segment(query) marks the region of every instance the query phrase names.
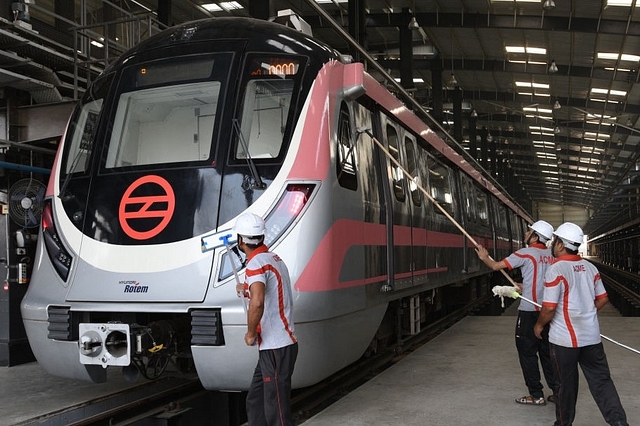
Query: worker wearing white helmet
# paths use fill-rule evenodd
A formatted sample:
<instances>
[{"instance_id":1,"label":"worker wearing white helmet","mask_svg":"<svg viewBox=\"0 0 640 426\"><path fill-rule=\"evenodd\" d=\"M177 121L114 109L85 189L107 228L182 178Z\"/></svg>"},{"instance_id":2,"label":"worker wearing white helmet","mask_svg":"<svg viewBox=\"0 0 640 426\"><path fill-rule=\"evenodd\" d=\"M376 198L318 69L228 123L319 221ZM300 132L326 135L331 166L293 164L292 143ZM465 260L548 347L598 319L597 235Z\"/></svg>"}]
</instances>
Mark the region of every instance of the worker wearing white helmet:
<instances>
[{"instance_id":1,"label":"worker wearing white helmet","mask_svg":"<svg viewBox=\"0 0 640 426\"><path fill-rule=\"evenodd\" d=\"M555 426L572 425L575 415L579 379L578 368L579 364L589 385L592 394L607 424L615 426L628 426L626 415L611 377L600 334L597 312L608 303L608 297L597 268L577 254L584 237L582 229L574 223L566 222L558 227L554 233L556 237L552 243L552 251L557 261L546 271L542 309L534 330L537 336L541 337L542 330L550 323L549 337L551 348L551 356L558 380L556 414Z\"/></svg>"},{"instance_id":2,"label":"worker wearing white helmet","mask_svg":"<svg viewBox=\"0 0 640 426\"><path fill-rule=\"evenodd\" d=\"M545 338L541 340L536 337L533 330L539 315L539 308L524 299L528 299L540 304L543 294L543 278L547 269L554 260L550 250L544 245L553 237L553 227L542 219L530 225L524 236L524 240L527 246L516 251L501 261L494 261L484 247L477 247L476 251L480 259L494 271L505 269L512 270L520 267L522 278L521 290L523 297L519 306L515 332L516 346L523 375L529 394L515 399L516 403L540 406L546 405L538 362L540 361L547 384L552 393L555 393L556 380L549 353L548 326L543 334ZM555 395L549 395L549 401L555 401Z\"/></svg>"},{"instance_id":3,"label":"worker wearing white helmet","mask_svg":"<svg viewBox=\"0 0 640 426\"><path fill-rule=\"evenodd\" d=\"M298 352L297 340L294 333L293 312L293 302L289 272L283 261L274 253L270 252L264 243L265 225L261 217L251 213L243 213L237 220L233 230L237 235L238 247L248 256L244 284L237 289L240 293L247 292L249 296L249 307L247 313L247 330L244 341L248 345L258 344L259 358L246 399L248 421L249 425L295 425L292 415L290 402L291 380Z\"/></svg>"}]
</instances>

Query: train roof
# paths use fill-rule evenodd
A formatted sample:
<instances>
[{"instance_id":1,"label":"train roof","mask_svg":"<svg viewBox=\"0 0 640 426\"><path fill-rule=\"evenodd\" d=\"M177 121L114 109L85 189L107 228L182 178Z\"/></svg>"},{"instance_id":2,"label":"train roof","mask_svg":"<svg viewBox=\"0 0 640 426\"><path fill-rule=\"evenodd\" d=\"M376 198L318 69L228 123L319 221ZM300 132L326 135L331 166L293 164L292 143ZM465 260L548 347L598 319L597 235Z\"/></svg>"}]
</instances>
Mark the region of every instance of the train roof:
<instances>
[{"instance_id":1,"label":"train roof","mask_svg":"<svg viewBox=\"0 0 640 426\"><path fill-rule=\"evenodd\" d=\"M120 65L129 58L143 52L160 48L175 46L182 44L212 41L233 41L242 40L246 42L245 50L250 51L300 55L308 57L319 66L331 60L343 61L342 55L334 49L308 35L282 24L251 18L228 17L197 20L167 29L143 41L122 55L105 72Z\"/></svg>"}]
</instances>

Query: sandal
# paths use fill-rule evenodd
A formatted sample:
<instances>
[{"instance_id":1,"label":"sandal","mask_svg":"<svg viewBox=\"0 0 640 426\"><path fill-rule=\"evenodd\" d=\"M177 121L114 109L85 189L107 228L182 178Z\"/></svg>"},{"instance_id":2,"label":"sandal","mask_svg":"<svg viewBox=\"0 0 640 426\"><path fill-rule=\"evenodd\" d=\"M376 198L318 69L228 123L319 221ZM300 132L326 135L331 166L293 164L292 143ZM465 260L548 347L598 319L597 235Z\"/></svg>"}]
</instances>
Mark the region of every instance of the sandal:
<instances>
[{"instance_id":1,"label":"sandal","mask_svg":"<svg viewBox=\"0 0 640 426\"><path fill-rule=\"evenodd\" d=\"M527 405L545 406L546 404L544 397L536 398L531 397L533 396L525 396L515 399L516 404L517 403Z\"/></svg>"},{"instance_id":2,"label":"sandal","mask_svg":"<svg viewBox=\"0 0 640 426\"><path fill-rule=\"evenodd\" d=\"M556 396L554 395L550 395L547 397L547 401L551 402L552 403L556 403Z\"/></svg>"}]
</instances>

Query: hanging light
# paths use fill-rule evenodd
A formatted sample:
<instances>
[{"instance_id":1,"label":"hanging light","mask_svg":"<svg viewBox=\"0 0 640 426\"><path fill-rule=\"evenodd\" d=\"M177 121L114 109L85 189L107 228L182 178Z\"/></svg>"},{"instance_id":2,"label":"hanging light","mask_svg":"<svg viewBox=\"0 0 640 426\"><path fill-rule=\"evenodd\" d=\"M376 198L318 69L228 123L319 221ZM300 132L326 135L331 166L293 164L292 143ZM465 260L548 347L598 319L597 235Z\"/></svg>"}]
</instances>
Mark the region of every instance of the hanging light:
<instances>
[{"instance_id":1,"label":"hanging light","mask_svg":"<svg viewBox=\"0 0 640 426\"><path fill-rule=\"evenodd\" d=\"M550 74L551 73L555 73L558 72L558 68L556 63L554 59L553 58L548 70Z\"/></svg>"},{"instance_id":2,"label":"hanging light","mask_svg":"<svg viewBox=\"0 0 640 426\"><path fill-rule=\"evenodd\" d=\"M626 125L629 127L632 127L633 126L633 122L632 122L631 118L628 118Z\"/></svg>"},{"instance_id":3,"label":"hanging light","mask_svg":"<svg viewBox=\"0 0 640 426\"><path fill-rule=\"evenodd\" d=\"M470 115L473 118L477 118L478 116L477 112L476 112L475 108L473 109L472 110L472 111Z\"/></svg>"},{"instance_id":4,"label":"hanging light","mask_svg":"<svg viewBox=\"0 0 640 426\"><path fill-rule=\"evenodd\" d=\"M556 110L561 108L561 105L558 100L556 100L553 106L553 109Z\"/></svg>"},{"instance_id":5,"label":"hanging light","mask_svg":"<svg viewBox=\"0 0 640 426\"><path fill-rule=\"evenodd\" d=\"M554 1L552 0L545 0L545 2L543 4L543 9L546 10L553 10L556 6Z\"/></svg>"},{"instance_id":6,"label":"hanging light","mask_svg":"<svg viewBox=\"0 0 640 426\"><path fill-rule=\"evenodd\" d=\"M555 134L559 134L561 131L559 127L557 126L555 126L554 131Z\"/></svg>"},{"instance_id":7,"label":"hanging light","mask_svg":"<svg viewBox=\"0 0 640 426\"><path fill-rule=\"evenodd\" d=\"M450 86L457 86L458 84L458 82L456 78L454 73L452 72L450 76L449 85Z\"/></svg>"},{"instance_id":8,"label":"hanging light","mask_svg":"<svg viewBox=\"0 0 640 426\"><path fill-rule=\"evenodd\" d=\"M415 29L419 29L420 27L415 17L412 17L408 25L408 29L413 30Z\"/></svg>"}]
</instances>

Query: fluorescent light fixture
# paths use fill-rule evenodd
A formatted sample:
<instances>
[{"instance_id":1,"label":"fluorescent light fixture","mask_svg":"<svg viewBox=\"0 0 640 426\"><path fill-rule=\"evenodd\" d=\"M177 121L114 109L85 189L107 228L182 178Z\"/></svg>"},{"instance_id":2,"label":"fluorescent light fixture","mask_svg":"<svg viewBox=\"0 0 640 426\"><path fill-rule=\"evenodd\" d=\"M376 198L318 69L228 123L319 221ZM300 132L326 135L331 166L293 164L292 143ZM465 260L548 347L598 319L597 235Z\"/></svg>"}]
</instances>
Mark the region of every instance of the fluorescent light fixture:
<instances>
[{"instance_id":1,"label":"fluorescent light fixture","mask_svg":"<svg viewBox=\"0 0 640 426\"><path fill-rule=\"evenodd\" d=\"M546 54L546 48L539 48L531 47L527 47L525 51L529 54L535 54L542 55Z\"/></svg>"},{"instance_id":2,"label":"fluorescent light fixture","mask_svg":"<svg viewBox=\"0 0 640 426\"><path fill-rule=\"evenodd\" d=\"M242 5L235 1L230 1L232 2L223 2L219 3L220 7L227 11L232 10L236 10L243 9Z\"/></svg>"},{"instance_id":3,"label":"fluorescent light fixture","mask_svg":"<svg viewBox=\"0 0 640 426\"><path fill-rule=\"evenodd\" d=\"M619 58L619 54L617 53L598 52L597 54L597 58L599 59L603 59L616 60Z\"/></svg>"},{"instance_id":4,"label":"fluorescent light fixture","mask_svg":"<svg viewBox=\"0 0 640 426\"><path fill-rule=\"evenodd\" d=\"M613 52L597 52L597 58L599 59L612 60L616 60L620 59L621 61L634 62L640 62L640 56L636 55L628 54L620 54Z\"/></svg>"},{"instance_id":5,"label":"fluorescent light fixture","mask_svg":"<svg viewBox=\"0 0 640 426\"><path fill-rule=\"evenodd\" d=\"M218 12L223 10L220 6L214 3L210 3L206 4L202 4L201 7L210 12Z\"/></svg>"},{"instance_id":6,"label":"fluorescent light fixture","mask_svg":"<svg viewBox=\"0 0 640 426\"><path fill-rule=\"evenodd\" d=\"M536 83L521 81L516 81L515 84L518 87L529 87L541 89L549 89L550 85L548 84Z\"/></svg>"},{"instance_id":7,"label":"fluorescent light fixture","mask_svg":"<svg viewBox=\"0 0 640 426\"><path fill-rule=\"evenodd\" d=\"M608 94L612 96L626 96L627 92L626 91L616 90L611 90L599 88L593 88L592 87L591 92L595 94L602 94L606 95Z\"/></svg>"},{"instance_id":8,"label":"fluorescent light fixture","mask_svg":"<svg viewBox=\"0 0 640 426\"><path fill-rule=\"evenodd\" d=\"M618 68L608 67L603 68L608 71L628 72L629 72L633 71L630 69Z\"/></svg>"},{"instance_id":9,"label":"fluorescent light fixture","mask_svg":"<svg viewBox=\"0 0 640 426\"><path fill-rule=\"evenodd\" d=\"M334 0L314 0L319 4L330 4L334 3ZM338 3L346 3L349 1L347 0L337 0Z\"/></svg>"},{"instance_id":10,"label":"fluorescent light fixture","mask_svg":"<svg viewBox=\"0 0 640 426\"><path fill-rule=\"evenodd\" d=\"M636 62L640 61L640 56L636 55L626 54L621 54L620 59L622 61Z\"/></svg>"},{"instance_id":11,"label":"fluorescent light fixture","mask_svg":"<svg viewBox=\"0 0 640 426\"><path fill-rule=\"evenodd\" d=\"M423 78L413 78L413 83L424 83L424 82ZM397 78L397 76L394 80L399 83L401 82L401 78Z\"/></svg>"},{"instance_id":12,"label":"fluorescent light fixture","mask_svg":"<svg viewBox=\"0 0 640 426\"><path fill-rule=\"evenodd\" d=\"M550 131L553 131L553 129L548 127L540 126L529 126L529 129L532 130ZM536 142L535 140L534 143Z\"/></svg>"},{"instance_id":13,"label":"fluorescent light fixture","mask_svg":"<svg viewBox=\"0 0 640 426\"><path fill-rule=\"evenodd\" d=\"M517 46L505 46L505 51L508 53L521 53L534 54L543 55L547 53L546 48L531 47Z\"/></svg>"},{"instance_id":14,"label":"fluorescent light fixture","mask_svg":"<svg viewBox=\"0 0 640 426\"><path fill-rule=\"evenodd\" d=\"M546 65L546 62L537 61L521 60L512 59L508 59L508 62L511 63L519 64L538 65Z\"/></svg>"},{"instance_id":15,"label":"fluorescent light fixture","mask_svg":"<svg viewBox=\"0 0 640 426\"><path fill-rule=\"evenodd\" d=\"M629 6L632 4L632 0L607 0L607 2L606 6Z\"/></svg>"},{"instance_id":16,"label":"fluorescent light fixture","mask_svg":"<svg viewBox=\"0 0 640 426\"><path fill-rule=\"evenodd\" d=\"M537 107L523 107L523 111L528 112L537 112L543 114L552 114L552 110L550 109L541 108Z\"/></svg>"},{"instance_id":17,"label":"fluorescent light fixture","mask_svg":"<svg viewBox=\"0 0 640 426\"><path fill-rule=\"evenodd\" d=\"M525 47L521 46L505 46L505 49L507 53L525 53Z\"/></svg>"},{"instance_id":18,"label":"fluorescent light fixture","mask_svg":"<svg viewBox=\"0 0 640 426\"><path fill-rule=\"evenodd\" d=\"M99 48L102 48L103 46L103 44L97 41L93 40L91 41L91 45L95 46Z\"/></svg>"},{"instance_id":19,"label":"fluorescent light fixture","mask_svg":"<svg viewBox=\"0 0 640 426\"><path fill-rule=\"evenodd\" d=\"M612 104L618 104L619 102L619 101L603 99L594 98L590 98L589 100L595 102L602 102L602 103L606 102Z\"/></svg>"},{"instance_id":20,"label":"fluorescent light fixture","mask_svg":"<svg viewBox=\"0 0 640 426\"><path fill-rule=\"evenodd\" d=\"M491 0L492 3L506 2L513 3L513 2L518 3L540 3L540 0Z\"/></svg>"}]
</instances>

